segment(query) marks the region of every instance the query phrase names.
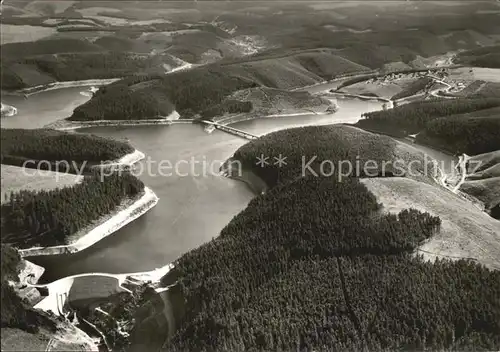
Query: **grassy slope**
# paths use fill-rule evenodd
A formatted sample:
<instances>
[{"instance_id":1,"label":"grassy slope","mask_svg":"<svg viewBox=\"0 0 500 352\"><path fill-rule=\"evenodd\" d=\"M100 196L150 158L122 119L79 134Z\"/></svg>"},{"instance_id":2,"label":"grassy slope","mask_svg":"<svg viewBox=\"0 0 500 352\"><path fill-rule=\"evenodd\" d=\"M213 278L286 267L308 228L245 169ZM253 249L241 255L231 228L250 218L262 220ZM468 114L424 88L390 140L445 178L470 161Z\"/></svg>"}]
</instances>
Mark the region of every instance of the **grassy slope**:
<instances>
[{"instance_id":1,"label":"grassy slope","mask_svg":"<svg viewBox=\"0 0 500 352\"><path fill-rule=\"evenodd\" d=\"M420 247L422 254L429 258L439 257L455 259L464 258L471 258L478 262L493 268L500 269L500 222L490 217L472 204L447 190L433 185L428 185L404 178L374 178L363 181L372 193L376 195L379 201L383 204L385 211L396 213L403 209L410 207L433 214L440 217L442 221L441 230L437 235L433 236L431 240Z\"/></svg>"},{"instance_id":2,"label":"grassy slope","mask_svg":"<svg viewBox=\"0 0 500 352\"><path fill-rule=\"evenodd\" d=\"M252 102L252 109L249 115L264 116L278 114L309 113L321 113L326 111L331 104L329 100L319 97L313 96L307 92L290 91L272 88L258 87L260 88L252 88L238 91L231 95L227 100L234 101Z\"/></svg>"},{"instance_id":3,"label":"grassy slope","mask_svg":"<svg viewBox=\"0 0 500 352\"><path fill-rule=\"evenodd\" d=\"M27 170L20 167L8 165L1 165L2 170L1 177L1 202L3 203L9 199L11 192L18 192L21 190L33 190L35 191L45 189L45 190L50 189L60 188L73 185L76 183L81 181L82 177L77 175L65 173L60 173L49 171L41 171L34 176L30 175L36 171L32 170Z\"/></svg>"},{"instance_id":4,"label":"grassy slope","mask_svg":"<svg viewBox=\"0 0 500 352\"><path fill-rule=\"evenodd\" d=\"M426 126L424 130L417 135L417 142L423 143L435 146L453 153L464 153L471 154L484 153L500 149L500 115L486 113L482 116L469 117L453 116L445 117L429 122Z\"/></svg>"}]
</instances>

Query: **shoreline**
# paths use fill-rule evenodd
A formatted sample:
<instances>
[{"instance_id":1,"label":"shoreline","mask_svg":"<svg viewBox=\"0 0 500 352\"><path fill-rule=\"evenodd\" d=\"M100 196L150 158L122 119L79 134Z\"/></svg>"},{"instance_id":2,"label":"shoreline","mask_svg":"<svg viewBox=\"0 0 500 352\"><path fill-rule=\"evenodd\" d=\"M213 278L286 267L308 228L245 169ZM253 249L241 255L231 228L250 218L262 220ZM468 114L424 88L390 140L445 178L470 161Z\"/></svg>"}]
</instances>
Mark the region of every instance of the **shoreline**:
<instances>
[{"instance_id":1,"label":"shoreline","mask_svg":"<svg viewBox=\"0 0 500 352\"><path fill-rule=\"evenodd\" d=\"M101 164L94 166L97 168L104 168L117 166L122 167L131 167L136 163L142 160L146 157L144 153L136 149L134 149L134 151L123 156L119 159L115 161L108 163Z\"/></svg>"},{"instance_id":2,"label":"shoreline","mask_svg":"<svg viewBox=\"0 0 500 352\"><path fill-rule=\"evenodd\" d=\"M178 112L174 110L168 115L162 118L133 120L105 120L83 121L71 121L66 118L47 124L42 128L49 128L61 131L72 131L84 128L101 127L131 126L139 126L162 125L168 125L182 121Z\"/></svg>"},{"instance_id":3,"label":"shoreline","mask_svg":"<svg viewBox=\"0 0 500 352\"><path fill-rule=\"evenodd\" d=\"M252 171L244 167L241 167L241 175L238 174L238 167L236 170L231 167L232 162L236 162L241 165L240 161L234 158L234 154L224 162L220 169L221 175L224 177L242 182L246 184L252 191L257 196L266 193L268 187L264 180L263 180L257 175Z\"/></svg>"},{"instance_id":4,"label":"shoreline","mask_svg":"<svg viewBox=\"0 0 500 352\"><path fill-rule=\"evenodd\" d=\"M96 225L85 234L72 243L65 245L42 247L35 247L24 249L18 249L22 258L33 256L41 256L50 255L69 254L78 252L88 248L103 239L111 235L124 226L146 213L158 203L159 199L149 187L144 187L144 194L130 205L111 214L106 215L111 217L104 220L102 218L98 220Z\"/></svg>"},{"instance_id":5,"label":"shoreline","mask_svg":"<svg viewBox=\"0 0 500 352\"><path fill-rule=\"evenodd\" d=\"M11 91L7 91L4 93L15 95L24 95L28 96L33 94L40 93L46 91L59 89L66 88L76 87L91 86L98 86L111 84L123 78L109 78L107 79L90 79L86 80L66 81L58 81L41 85L30 87L24 88L19 90Z\"/></svg>"},{"instance_id":6,"label":"shoreline","mask_svg":"<svg viewBox=\"0 0 500 352\"><path fill-rule=\"evenodd\" d=\"M324 116L334 114L334 112L318 112L310 111L308 112L291 113L285 114L279 114L263 115L265 116L259 115L250 116L246 115L238 116L233 116L218 120L212 121L221 125L230 125L236 123L247 121L263 119L272 118L281 118L299 116L306 116L311 115Z\"/></svg>"},{"instance_id":7,"label":"shoreline","mask_svg":"<svg viewBox=\"0 0 500 352\"><path fill-rule=\"evenodd\" d=\"M72 131L84 128L101 127L133 126L140 126L163 125L170 125L172 122L172 120L162 119L145 119L143 120L100 120L85 122L76 122L65 120L60 120L50 124L44 126L44 128L50 128L61 131Z\"/></svg>"}]
</instances>

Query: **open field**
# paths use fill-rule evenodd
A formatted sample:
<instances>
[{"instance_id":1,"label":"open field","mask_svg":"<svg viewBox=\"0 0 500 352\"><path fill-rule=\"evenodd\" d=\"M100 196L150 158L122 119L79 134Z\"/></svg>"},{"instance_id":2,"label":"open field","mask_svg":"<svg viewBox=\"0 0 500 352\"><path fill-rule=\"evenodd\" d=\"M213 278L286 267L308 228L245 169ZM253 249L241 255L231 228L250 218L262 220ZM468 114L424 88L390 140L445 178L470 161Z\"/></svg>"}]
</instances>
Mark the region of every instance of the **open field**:
<instances>
[{"instance_id":1,"label":"open field","mask_svg":"<svg viewBox=\"0 0 500 352\"><path fill-rule=\"evenodd\" d=\"M492 218L468 201L443 188L404 178L372 178L361 180L383 205L385 211L395 213L411 207L440 217L442 222L440 231L419 248L418 252L430 260L436 257L455 259L468 258L492 268L500 269L500 222Z\"/></svg>"},{"instance_id":2,"label":"open field","mask_svg":"<svg viewBox=\"0 0 500 352\"><path fill-rule=\"evenodd\" d=\"M500 69L491 68L469 67L460 67L462 68L449 69L449 79L455 80L457 79L471 81L475 81L480 80L482 81L500 83Z\"/></svg>"},{"instance_id":3,"label":"open field","mask_svg":"<svg viewBox=\"0 0 500 352\"><path fill-rule=\"evenodd\" d=\"M21 190L46 190L71 186L81 181L83 177L78 175L48 171L39 171L32 169L27 169L20 167L2 164L1 181L1 202L3 203L8 200L12 192L17 192ZM36 173L35 177L30 175Z\"/></svg>"},{"instance_id":4,"label":"open field","mask_svg":"<svg viewBox=\"0 0 500 352\"><path fill-rule=\"evenodd\" d=\"M353 94L366 95L375 95L379 97L390 98L403 91L407 87L413 83L417 79L409 78L405 78L403 79L386 82L376 80L374 81L369 81L361 82L342 88L342 91Z\"/></svg>"}]
</instances>

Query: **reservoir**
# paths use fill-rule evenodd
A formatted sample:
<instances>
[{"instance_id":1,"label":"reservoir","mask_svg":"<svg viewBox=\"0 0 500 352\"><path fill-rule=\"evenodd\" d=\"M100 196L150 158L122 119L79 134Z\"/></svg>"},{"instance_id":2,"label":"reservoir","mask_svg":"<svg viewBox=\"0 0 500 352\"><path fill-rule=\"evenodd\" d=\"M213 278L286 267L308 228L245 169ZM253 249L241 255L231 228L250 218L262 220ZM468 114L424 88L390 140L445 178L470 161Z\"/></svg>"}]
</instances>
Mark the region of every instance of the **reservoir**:
<instances>
[{"instance_id":1,"label":"reservoir","mask_svg":"<svg viewBox=\"0 0 500 352\"><path fill-rule=\"evenodd\" d=\"M198 124L176 124L156 126L98 127L78 130L82 133L88 133L128 141L137 149L145 154L146 158L137 165L135 171L144 183L154 191L160 199L158 204L146 214L84 251L70 255L31 257L31 261L44 266L46 270L39 283L47 283L66 276L90 272L123 273L145 271L161 267L175 260L188 251L197 247L217 236L233 217L245 208L254 195L245 183L220 176L217 172L211 172L211 168L215 170L242 145L249 141L216 129L210 135ZM72 109L90 99L79 93L86 88L64 88L31 95L28 99L13 96L3 102L18 108L18 115L2 119L2 128L37 128L71 115ZM309 125L356 122L364 112L382 109L379 102L353 99L338 99L339 111L330 115L308 115L268 118L240 122L231 126L258 135L286 128ZM159 164L173 166L167 173ZM177 164L177 172L173 169Z\"/></svg>"}]
</instances>

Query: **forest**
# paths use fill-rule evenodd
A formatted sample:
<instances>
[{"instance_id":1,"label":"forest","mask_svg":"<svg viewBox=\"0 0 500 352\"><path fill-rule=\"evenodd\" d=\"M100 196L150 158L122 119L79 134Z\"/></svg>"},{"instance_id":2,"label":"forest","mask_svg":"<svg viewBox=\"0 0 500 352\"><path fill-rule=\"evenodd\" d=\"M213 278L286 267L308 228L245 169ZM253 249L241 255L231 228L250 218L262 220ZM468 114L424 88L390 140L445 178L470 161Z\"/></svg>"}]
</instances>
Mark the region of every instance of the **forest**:
<instances>
[{"instance_id":1,"label":"forest","mask_svg":"<svg viewBox=\"0 0 500 352\"><path fill-rule=\"evenodd\" d=\"M434 120L428 123L423 131L417 135L416 140L419 143L431 145L448 151L454 153L465 153L471 155L475 155L500 150L500 114L481 117L461 117L458 122L456 117L447 117Z\"/></svg>"},{"instance_id":2,"label":"forest","mask_svg":"<svg viewBox=\"0 0 500 352\"><path fill-rule=\"evenodd\" d=\"M156 99L158 95L151 92L143 91L138 92L131 90L127 87L123 87L123 89L106 89L104 93L96 95L96 97L85 103L79 106L74 110L72 116L67 119L73 121L112 120L130 120L153 119L159 119L164 118L174 111L174 105L167 99Z\"/></svg>"},{"instance_id":3,"label":"forest","mask_svg":"<svg viewBox=\"0 0 500 352\"><path fill-rule=\"evenodd\" d=\"M92 176L86 176L82 182L70 187L46 191L21 191L11 194L9 201L1 205L1 242L10 244L20 248L26 248L40 246L53 246L67 244L69 236L84 228L104 215L113 212L125 199L137 197L144 190L144 183L128 173L114 173L108 176L97 173Z\"/></svg>"},{"instance_id":4,"label":"forest","mask_svg":"<svg viewBox=\"0 0 500 352\"><path fill-rule=\"evenodd\" d=\"M475 97L471 98L449 99L435 99L431 100L414 102L393 108L389 110L368 112L364 114L362 119L355 124L358 127L369 129L374 129L391 133L401 133L405 135L418 133L432 120L447 116L474 112L480 110L484 110L500 106L500 98L488 97Z\"/></svg>"},{"instance_id":5,"label":"forest","mask_svg":"<svg viewBox=\"0 0 500 352\"><path fill-rule=\"evenodd\" d=\"M391 99L392 100L396 100L415 95L416 94L420 92L425 90L433 81L431 78L427 77L423 78L421 78L413 82L408 86L406 87L400 92L394 95Z\"/></svg>"},{"instance_id":6,"label":"forest","mask_svg":"<svg viewBox=\"0 0 500 352\"><path fill-rule=\"evenodd\" d=\"M316 126L279 131L266 135L241 147L233 156L264 180L271 189L258 196L222 230L220 236L181 257L176 263L175 270L164 278L166 284L175 276L185 299L185 314L175 334L162 349L168 351L205 350L209 351L330 350L374 351L401 350L497 350L500 346L500 278L500 273L467 260L430 262L415 254L416 248L440 231L442 221L439 217L410 208L396 213L387 213L374 195L353 175L338 180L335 176L300 176L301 156L318 155L319 160L353 160L357 154L363 159L405 158L413 160L419 157L387 137L375 135L349 126ZM287 156L287 166L255 167L255 156L262 154L272 156L280 154Z\"/></svg>"},{"instance_id":7,"label":"forest","mask_svg":"<svg viewBox=\"0 0 500 352\"><path fill-rule=\"evenodd\" d=\"M63 132L49 129L1 129L1 145L0 150L2 163L18 166L22 166L25 161L30 160L38 161L45 160L52 162L63 161L74 162L78 165L85 162L88 164L82 166L88 166L99 164L104 161L116 160L133 151L135 149L125 142L110 139L88 134L83 134ZM28 164L27 167L36 167L36 164ZM71 168L68 172L74 172Z\"/></svg>"},{"instance_id":8,"label":"forest","mask_svg":"<svg viewBox=\"0 0 500 352\"><path fill-rule=\"evenodd\" d=\"M500 346L500 301L500 273L466 261L451 262L447 261L427 262L410 254L419 244L439 230L441 219L409 208L396 214L381 213L375 198L355 177L339 182L332 178L305 177L276 187L251 201L248 207L226 226L219 237L181 257L175 265L186 300L186 315L180 327L163 351L205 350L236 351L301 350L470 350L497 350Z\"/></svg>"},{"instance_id":9,"label":"forest","mask_svg":"<svg viewBox=\"0 0 500 352\"><path fill-rule=\"evenodd\" d=\"M258 86L254 82L240 77L228 75L221 67L215 66L209 68L205 67L197 68L184 72L180 71L164 76L157 76L132 78L111 84L103 90L98 92L95 97L75 110L70 120L105 119L144 119L167 115L175 109L184 118L190 118L213 106L221 103L226 96L237 90ZM245 104L240 105L234 105L232 111L241 111L249 109Z\"/></svg>"},{"instance_id":10,"label":"forest","mask_svg":"<svg viewBox=\"0 0 500 352\"><path fill-rule=\"evenodd\" d=\"M332 125L328 126L312 126L288 129L267 134L240 147L234 154L234 159L239 160L244 168L252 171L258 176L270 187L293 180L303 175L303 170L307 174L327 174L333 171L333 175L344 175L348 177L375 176L404 176L411 171L404 167L410 167L413 175L427 176L433 170L429 160L424 159L423 154L405 146L389 137L370 133L348 125ZM279 166L271 162L263 167L256 165L256 156L263 154L272 158L281 155L286 157L286 165ZM376 163L375 167L365 169L363 165L368 165L369 160ZM321 172L321 165L325 160L328 164L324 163L323 172ZM419 160L419 163L409 163L413 160ZM308 164L312 171L303 167ZM328 165L333 162L334 170ZM403 163L399 166L396 160Z\"/></svg>"}]
</instances>

